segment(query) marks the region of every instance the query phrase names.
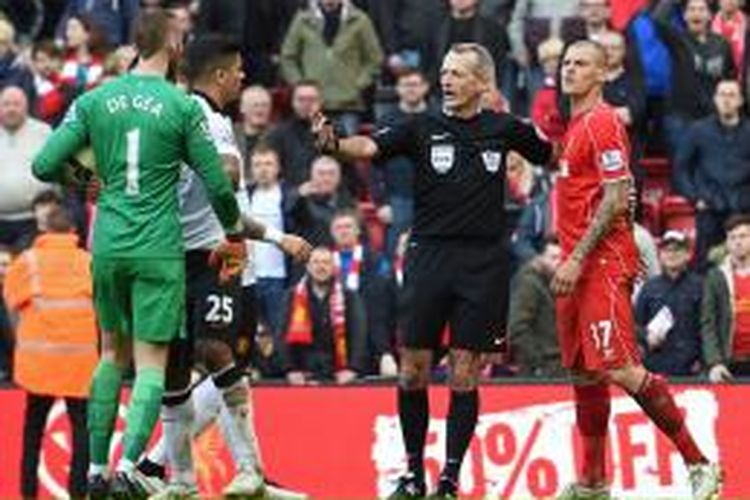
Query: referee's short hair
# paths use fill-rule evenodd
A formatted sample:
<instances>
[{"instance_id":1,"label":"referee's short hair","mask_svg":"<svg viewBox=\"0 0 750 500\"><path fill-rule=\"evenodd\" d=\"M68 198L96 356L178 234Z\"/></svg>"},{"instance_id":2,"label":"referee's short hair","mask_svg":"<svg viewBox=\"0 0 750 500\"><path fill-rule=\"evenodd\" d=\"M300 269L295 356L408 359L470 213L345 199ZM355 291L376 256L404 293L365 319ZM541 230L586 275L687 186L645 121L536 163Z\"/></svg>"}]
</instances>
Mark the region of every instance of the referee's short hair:
<instances>
[{"instance_id":1,"label":"referee's short hair","mask_svg":"<svg viewBox=\"0 0 750 500\"><path fill-rule=\"evenodd\" d=\"M219 33L209 33L196 38L188 44L185 54L185 74L190 82L199 81L209 76L218 69L226 68L232 62L232 58L241 53L241 44L233 37Z\"/></svg>"},{"instance_id":2,"label":"referee's short hair","mask_svg":"<svg viewBox=\"0 0 750 500\"><path fill-rule=\"evenodd\" d=\"M460 55L467 54L473 54L475 62L473 66L472 71L483 80L494 84L496 79L496 68L494 60L487 48L480 44L476 43L458 43L451 46L449 52Z\"/></svg>"}]
</instances>

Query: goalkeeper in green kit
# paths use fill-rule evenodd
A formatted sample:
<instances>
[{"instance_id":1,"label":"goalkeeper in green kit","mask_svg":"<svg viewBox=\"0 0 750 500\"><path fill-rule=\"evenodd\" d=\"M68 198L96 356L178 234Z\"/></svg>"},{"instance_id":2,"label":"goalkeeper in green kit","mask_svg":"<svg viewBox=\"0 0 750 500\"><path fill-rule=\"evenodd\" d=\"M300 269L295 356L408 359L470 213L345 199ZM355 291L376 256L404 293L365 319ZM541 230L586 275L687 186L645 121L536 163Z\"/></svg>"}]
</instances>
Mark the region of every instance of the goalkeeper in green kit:
<instances>
[{"instance_id":1,"label":"goalkeeper in green kit","mask_svg":"<svg viewBox=\"0 0 750 500\"><path fill-rule=\"evenodd\" d=\"M183 321L185 289L185 263L176 187L183 161L195 167L204 184L212 206L228 237L216 251L224 272L244 264L244 235L233 188L207 131L204 114L197 102L163 78L181 54L181 39L162 10L141 15L134 34L140 60L132 72L81 96L71 107L61 125L49 139L33 163L34 174L41 180L61 182L65 178L67 161L81 149L90 145L96 158L97 174L102 184L93 241L93 269L95 304L102 333L102 355L92 381L89 405L89 429L91 456L88 493L94 498L112 493L113 497L145 497L149 491L147 483L134 467L150 438L160 411L169 342L179 331ZM123 372L133 355L136 371L123 442L123 454L110 481L108 470L108 453L118 407Z\"/></svg>"}]
</instances>

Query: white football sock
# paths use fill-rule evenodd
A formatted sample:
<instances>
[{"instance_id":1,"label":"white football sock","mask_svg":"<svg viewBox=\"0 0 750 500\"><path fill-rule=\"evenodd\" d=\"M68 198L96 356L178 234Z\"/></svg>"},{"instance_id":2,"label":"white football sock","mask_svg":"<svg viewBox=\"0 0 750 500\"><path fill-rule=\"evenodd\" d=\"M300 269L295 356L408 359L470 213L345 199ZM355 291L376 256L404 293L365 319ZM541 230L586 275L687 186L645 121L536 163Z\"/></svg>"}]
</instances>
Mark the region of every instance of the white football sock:
<instances>
[{"instance_id":1,"label":"white football sock","mask_svg":"<svg viewBox=\"0 0 750 500\"><path fill-rule=\"evenodd\" d=\"M252 406L249 396L249 387L244 377L223 391L223 397L225 405L219 416L219 423L226 442L230 449L237 469L246 470L253 470L260 473L262 469L258 442L254 428Z\"/></svg>"},{"instance_id":2,"label":"white football sock","mask_svg":"<svg viewBox=\"0 0 750 500\"><path fill-rule=\"evenodd\" d=\"M146 454L146 459L149 461L162 466L166 465L166 454L164 444L164 438L163 433L154 445Z\"/></svg>"},{"instance_id":3,"label":"white football sock","mask_svg":"<svg viewBox=\"0 0 750 500\"><path fill-rule=\"evenodd\" d=\"M169 464L171 481L183 484L195 484L192 455L192 427L194 416L193 401L189 399L179 404L172 406L163 406L161 414L164 446Z\"/></svg>"},{"instance_id":4,"label":"white football sock","mask_svg":"<svg viewBox=\"0 0 750 500\"><path fill-rule=\"evenodd\" d=\"M88 477L96 476L97 475L101 475L106 477L108 474L108 465L104 464L100 464L90 463L88 470Z\"/></svg>"},{"instance_id":5,"label":"white football sock","mask_svg":"<svg viewBox=\"0 0 750 500\"><path fill-rule=\"evenodd\" d=\"M221 391L215 385L211 377L207 377L193 388L192 395L194 407L194 419L192 429L193 438L197 438L215 421L219 414L220 409L223 404L223 399Z\"/></svg>"}]
</instances>

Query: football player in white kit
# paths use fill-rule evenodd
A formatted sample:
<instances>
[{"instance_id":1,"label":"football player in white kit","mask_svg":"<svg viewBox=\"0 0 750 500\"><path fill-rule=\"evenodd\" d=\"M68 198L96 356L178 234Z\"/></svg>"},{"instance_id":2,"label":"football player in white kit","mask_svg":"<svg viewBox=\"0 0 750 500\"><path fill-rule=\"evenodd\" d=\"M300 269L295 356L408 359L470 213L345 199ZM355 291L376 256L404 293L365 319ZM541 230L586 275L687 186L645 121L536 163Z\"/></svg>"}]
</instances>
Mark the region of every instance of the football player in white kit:
<instances>
[{"instance_id":1,"label":"football player in white kit","mask_svg":"<svg viewBox=\"0 0 750 500\"><path fill-rule=\"evenodd\" d=\"M167 498L191 496L197 493L191 450L191 440L217 419L235 463L235 477L223 492L229 496L245 496L257 494L264 490L271 496L294 497L294 493L266 484L252 417L252 406L246 374L245 356L237 350L238 346L247 346L248 338L240 341L240 334L249 334L251 342L255 332L241 332L240 318L255 313L241 310L242 288L253 284L252 269L247 269L239 279L247 257L246 240L223 243L225 235L212 210L201 180L188 168L184 168L178 190L186 253L186 311L185 332L171 347L162 412L163 437L139 465L141 472L148 473L166 462L170 470L169 486L157 496ZM186 52L186 72L194 98L204 110L210 135L225 163L225 168L236 184L240 207L248 207L243 179L242 156L236 144L230 118L223 113L224 107L239 97L243 76L239 45L220 35L204 35L190 43ZM254 230L252 237L272 243L296 259L305 260L312 249L304 239L245 219ZM206 376L197 384L193 384L193 369L198 364ZM220 253L225 264L218 273L211 260Z\"/></svg>"}]
</instances>

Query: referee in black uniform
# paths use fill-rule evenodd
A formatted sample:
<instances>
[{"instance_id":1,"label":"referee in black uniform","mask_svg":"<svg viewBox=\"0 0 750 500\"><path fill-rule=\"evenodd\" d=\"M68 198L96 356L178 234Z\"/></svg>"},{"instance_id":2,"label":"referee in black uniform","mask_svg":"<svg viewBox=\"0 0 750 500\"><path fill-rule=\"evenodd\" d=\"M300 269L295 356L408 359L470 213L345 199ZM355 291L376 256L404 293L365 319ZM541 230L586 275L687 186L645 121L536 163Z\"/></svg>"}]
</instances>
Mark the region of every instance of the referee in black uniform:
<instances>
[{"instance_id":1,"label":"referee in black uniform","mask_svg":"<svg viewBox=\"0 0 750 500\"><path fill-rule=\"evenodd\" d=\"M508 299L508 246L504 215L505 161L508 151L516 151L535 164L548 163L552 153L551 145L537 136L535 129L509 114L482 110L482 99L494 81L494 63L486 49L478 44L465 43L453 46L444 59L440 79L443 95L443 112L436 114L419 115L401 125L379 129L372 138L361 136L339 139L324 116L317 117L313 126L322 149L352 159L365 159L403 155L411 157L415 165L415 220L406 260L405 285L409 303L402 344L398 408L408 460L408 472L400 481L394 497L423 497L426 493L423 462L423 454L429 418L428 385L433 353L439 345L446 322L450 327L451 402L447 419L446 462L439 480L437 496L456 497L460 465L474 432L479 406L477 386L481 367L481 353L494 351L496 341L504 334Z\"/></svg>"}]
</instances>

